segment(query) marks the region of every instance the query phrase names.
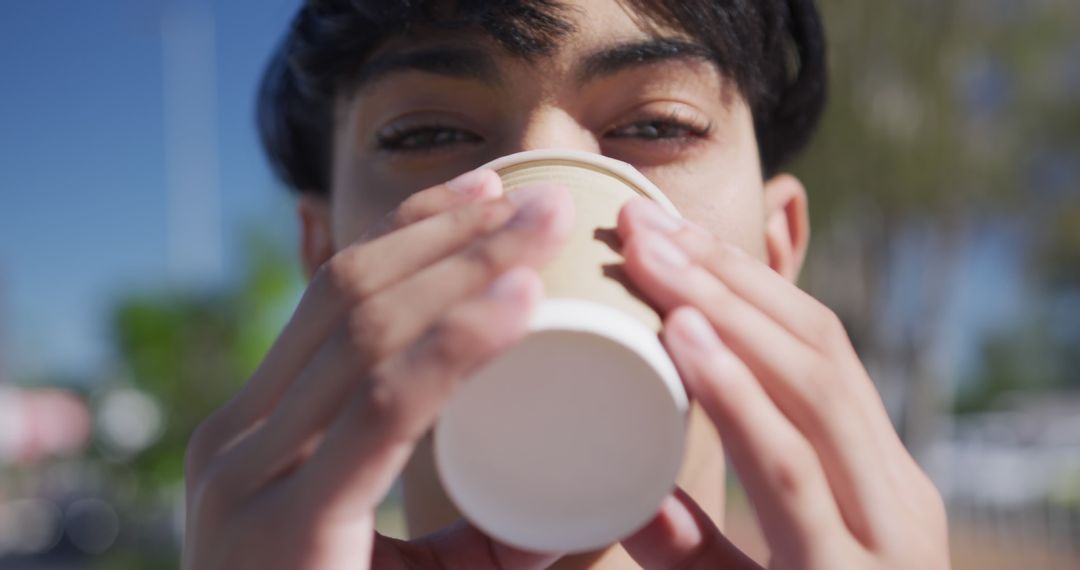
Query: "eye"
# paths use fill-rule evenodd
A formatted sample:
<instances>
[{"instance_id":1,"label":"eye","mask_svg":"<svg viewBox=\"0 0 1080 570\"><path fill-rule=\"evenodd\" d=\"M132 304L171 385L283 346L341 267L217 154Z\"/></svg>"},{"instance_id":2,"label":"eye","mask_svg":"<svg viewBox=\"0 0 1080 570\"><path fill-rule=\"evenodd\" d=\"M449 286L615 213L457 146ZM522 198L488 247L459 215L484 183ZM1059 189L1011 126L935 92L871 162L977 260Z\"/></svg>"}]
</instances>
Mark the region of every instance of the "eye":
<instances>
[{"instance_id":1,"label":"eye","mask_svg":"<svg viewBox=\"0 0 1080 570\"><path fill-rule=\"evenodd\" d=\"M435 124L425 125L416 125L400 126L392 125L376 134L376 142L379 149L394 152L420 152L439 149L462 143L469 144L481 142L481 137L463 129Z\"/></svg>"},{"instance_id":2,"label":"eye","mask_svg":"<svg viewBox=\"0 0 1080 570\"><path fill-rule=\"evenodd\" d=\"M627 125L611 131L609 135L612 138L636 138L648 140L671 139L677 139L686 138L692 135L694 131L689 126L662 121L648 121Z\"/></svg>"},{"instance_id":3,"label":"eye","mask_svg":"<svg viewBox=\"0 0 1080 570\"><path fill-rule=\"evenodd\" d=\"M713 129L711 123L705 123L691 119L685 118L678 112L673 112L668 115L660 117L647 118L617 127L609 131L606 136L615 139L636 139L644 141L676 142L707 137Z\"/></svg>"}]
</instances>

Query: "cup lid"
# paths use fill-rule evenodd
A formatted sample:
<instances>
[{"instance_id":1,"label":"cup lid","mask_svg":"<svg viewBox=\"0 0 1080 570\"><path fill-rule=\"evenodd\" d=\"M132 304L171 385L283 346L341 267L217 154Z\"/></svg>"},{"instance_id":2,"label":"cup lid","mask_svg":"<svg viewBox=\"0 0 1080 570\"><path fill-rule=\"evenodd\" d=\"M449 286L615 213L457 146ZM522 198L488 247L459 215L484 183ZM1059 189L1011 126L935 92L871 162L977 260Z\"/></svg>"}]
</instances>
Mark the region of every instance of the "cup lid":
<instances>
[{"instance_id":1,"label":"cup lid","mask_svg":"<svg viewBox=\"0 0 1080 570\"><path fill-rule=\"evenodd\" d=\"M468 380L444 410L434 429L435 464L447 493L468 520L490 536L508 544L531 551L576 553L599 549L622 540L648 522L673 488L681 464L686 430L688 399L672 363L652 330L618 310L591 301L564 298L544 300L531 321L531 334Z\"/></svg>"},{"instance_id":2,"label":"cup lid","mask_svg":"<svg viewBox=\"0 0 1080 570\"><path fill-rule=\"evenodd\" d=\"M676 217L682 217L677 209L667 196L650 180L630 164L596 153L565 149L541 149L521 152L501 157L486 164L482 168L489 168L501 174L508 169L538 163L543 163L589 169L602 172L620 180L634 189L643 196L653 200L668 213Z\"/></svg>"}]
</instances>

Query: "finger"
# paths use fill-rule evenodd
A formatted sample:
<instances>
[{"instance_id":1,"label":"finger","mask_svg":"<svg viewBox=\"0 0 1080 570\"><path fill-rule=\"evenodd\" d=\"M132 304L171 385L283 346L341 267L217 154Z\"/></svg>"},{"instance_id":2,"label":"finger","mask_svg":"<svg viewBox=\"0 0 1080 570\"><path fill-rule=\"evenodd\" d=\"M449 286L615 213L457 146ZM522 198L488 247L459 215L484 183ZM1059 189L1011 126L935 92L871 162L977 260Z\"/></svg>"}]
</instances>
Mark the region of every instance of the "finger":
<instances>
[{"instance_id":1,"label":"finger","mask_svg":"<svg viewBox=\"0 0 1080 570\"><path fill-rule=\"evenodd\" d=\"M719 277L733 291L789 330L805 343L816 346L826 337L820 329L820 303L795 285L733 245L720 241L703 228L691 222L674 218L650 201L642 199L629 202L620 212L617 231L624 242L639 231L654 232L667 236L688 254L691 259Z\"/></svg>"},{"instance_id":2,"label":"finger","mask_svg":"<svg viewBox=\"0 0 1080 570\"><path fill-rule=\"evenodd\" d=\"M734 466L753 504L774 557L783 560L812 560L815 546L849 537L845 525L817 454L806 439L778 409L743 362L721 342L711 325L697 309L682 306L667 317L662 337L690 393L694 395L709 415L726 445Z\"/></svg>"},{"instance_id":3,"label":"finger","mask_svg":"<svg viewBox=\"0 0 1080 570\"><path fill-rule=\"evenodd\" d=\"M547 568L560 558L561 554L535 553L521 550L492 539L463 520L451 527L410 542L379 537L376 544L372 568L457 568L483 570L526 570ZM413 564L402 564L406 560Z\"/></svg>"},{"instance_id":4,"label":"finger","mask_svg":"<svg viewBox=\"0 0 1080 570\"><path fill-rule=\"evenodd\" d=\"M374 509L404 465L418 440L430 427L459 382L526 333L528 317L542 295L542 287L535 270L519 268L506 273L484 292L457 306L428 329L416 342L378 366L369 379L359 384L345 409L338 415L317 451L286 483L287 493L297 503L322 514L319 523L333 524L350 520Z\"/></svg>"},{"instance_id":5,"label":"finger","mask_svg":"<svg viewBox=\"0 0 1080 570\"><path fill-rule=\"evenodd\" d=\"M373 239L438 214L469 203L497 198L502 195L503 191L501 179L493 170L482 168L467 172L447 182L413 194L404 201L367 232L366 239Z\"/></svg>"},{"instance_id":6,"label":"finger","mask_svg":"<svg viewBox=\"0 0 1080 570\"><path fill-rule=\"evenodd\" d=\"M663 311L668 312L685 305L699 308L736 353L745 357L752 371L770 388L775 384L785 383L775 393L769 392L783 409L797 397L799 401L808 401L817 396L804 373L816 369L821 361L821 357L774 321L740 298L707 271L696 264L666 237L654 232L639 232L630 237L624 248L627 272L641 291Z\"/></svg>"},{"instance_id":7,"label":"finger","mask_svg":"<svg viewBox=\"0 0 1080 570\"><path fill-rule=\"evenodd\" d=\"M896 448L883 445L885 438L861 400L852 386L851 374L865 374L860 365L856 370L834 362L841 358L822 354L802 342L781 325L735 293L712 274L696 264L664 235L639 230L630 239L625 249L627 271L641 290L668 310L683 305L699 308L729 347L749 368L779 408L809 441L820 456L845 520L853 533L868 545L876 544L888 523L884 510L897 508L894 481L876 475L884 464L891 469L896 461Z\"/></svg>"},{"instance_id":8,"label":"finger","mask_svg":"<svg viewBox=\"0 0 1080 570\"><path fill-rule=\"evenodd\" d=\"M335 255L328 264L326 286L341 294L333 296L349 302L363 301L437 261L457 252L476 240L498 229L511 219L519 205L510 197L467 205L436 215L395 231L370 242L351 245Z\"/></svg>"},{"instance_id":9,"label":"finger","mask_svg":"<svg viewBox=\"0 0 1080 570\"><path fill-rule=\"evenodd\" d=\"M282 397L291 405L278 407L260 429L223 459L222 470L235 472L225 476L256 486L290 468L337 414L348 394L369 367L413 341L450 307L488 285L499 275L515 265L540 266L554 255L568 233L572 206L564 191L541 187L518 191L510 197L521 202L519 211L503 228L458 254L445 259L377 295L354 310L349 323L320 350Z\"/></svg>"},{"instance_id":10,"label":"finger","mask_svg":"<svg viewBox=\"0 0 1080 570\"><path fill-rule=\"evenodd\" d=\"M514 213L516 206L508 198L471 204L426 219L370 242L355 244L338 253L317 272L293 315L248 383L228 402L203 423L189 448L188 473L195 479L210 458L231 445L242 435L252 430L270 411L312 358L350 304L358 303L423 268L461 249L471 242L503 225Z\"/></svg>"},{"instance_id":11,"label":"finger","mask_svg":"<svg viewBox=\"0 0 1080 570\"><path fill-rule=\"evenodd\" d=\"M627 204L620 212L618 232L625 242L637 231L656 232L666 235L694 261L720 279L734 294L743 299L789 331L804 343L825 354L833 355L848 362L858 361L844 328L836 314L810 295L766 265L732 244L719 240L705 229L691 222L675 219L649 200L636 200ZM899 444L880 397L861 367L844 377L865 380L851 382L851 389L861 403L860 409L875 411L869 415L878 433L890 435L881 439L883 444Z\"/></svg>"},{"instance_id":12,"label":"finger","mask_svg":"<svg viewBox=\"0 0 1080 570\"><path fill-rule=\"evenodd\" d=\"M676 569L685 570L723 568L734 570L760 570L760 567L726 538L697 503L681 489L676 489L675 493L664 500L656 517L647 525L629 538L622 541L623 546L634 560L646 570L663 569Z\"/></svg>"},{"instance_id":13,"label":"finger","mask_svg":"<svg viewBox=\"0 0 1080 570\"><path fill-rule=\"evenodd\" d=\"M552 186L534 186L514 192L507 199L519 206L517 212L503 227L455 254L442 259L407 279L375 296L361 308L353 326L375 330L373 342L367 344L374 349L373 359L396 350L412 339L451 304L480 290L509 268L520 265L540 268L555 256L564 244L573 222L573 202L564 188ZM401 307L408 307L410 318L392 319L387 316L401 312Z\"/></svg>"}]
</instances>

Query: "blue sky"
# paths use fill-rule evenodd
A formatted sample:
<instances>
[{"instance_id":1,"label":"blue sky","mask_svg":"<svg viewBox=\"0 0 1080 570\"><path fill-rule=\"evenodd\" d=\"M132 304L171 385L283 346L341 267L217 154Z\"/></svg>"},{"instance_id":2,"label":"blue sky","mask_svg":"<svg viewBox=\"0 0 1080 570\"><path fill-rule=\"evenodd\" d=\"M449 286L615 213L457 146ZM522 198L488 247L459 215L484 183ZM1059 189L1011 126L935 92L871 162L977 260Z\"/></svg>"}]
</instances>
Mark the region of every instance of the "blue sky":
<instances>
[{"instance_id":1,"label":"blue sky","mask_svg":"<svg viewBox=\"0 0 1080 570\"><path fill-rule=\"evenodd\" d=\"M216 181L220 189L223 268L237 261L232 247L243 224L288 217L289 200L268 170L257 143L253 123L253 97L259 73L297 5L299 0L237 0L175 3L159 0L115 0L107 2L37 1L6 4L0 23L0 138L0 308L6 371L16 377L48 372L75 373L100 365L108 355L106 320L111 303L123 293L166 286L179 275L170 269L168 228L162 21L171 10L201 8L214 19L213 89L218 170ZM222 279L228 270L209 270L182 277L189 281ZM199 245L195 235L187 245Z\"/></svg>"}]
</instances>

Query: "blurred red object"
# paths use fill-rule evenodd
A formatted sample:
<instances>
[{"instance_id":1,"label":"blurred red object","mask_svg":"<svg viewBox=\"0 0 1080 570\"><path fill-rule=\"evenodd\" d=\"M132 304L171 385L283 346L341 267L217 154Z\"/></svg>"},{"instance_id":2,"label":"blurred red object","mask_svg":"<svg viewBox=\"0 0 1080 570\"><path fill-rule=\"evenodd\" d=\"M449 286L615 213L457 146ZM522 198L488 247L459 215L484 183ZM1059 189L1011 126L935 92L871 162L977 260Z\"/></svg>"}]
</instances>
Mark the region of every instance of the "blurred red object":
<instances>
[{"instance_id":1,"label":"blurred red object","mask_svg":"<svg viewBox=\"0 0 1080 570\"><path fill-rule=\"evenodd\" d=\"M28 390L0 389L0 463L31 464L52 456L69 454L81 450L89 440L91 428L91 418L87 406L78 396L66 391L55 389Z\"/></svg>"}]
</instances>

